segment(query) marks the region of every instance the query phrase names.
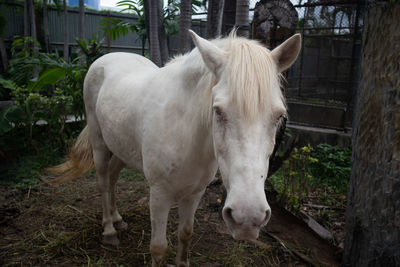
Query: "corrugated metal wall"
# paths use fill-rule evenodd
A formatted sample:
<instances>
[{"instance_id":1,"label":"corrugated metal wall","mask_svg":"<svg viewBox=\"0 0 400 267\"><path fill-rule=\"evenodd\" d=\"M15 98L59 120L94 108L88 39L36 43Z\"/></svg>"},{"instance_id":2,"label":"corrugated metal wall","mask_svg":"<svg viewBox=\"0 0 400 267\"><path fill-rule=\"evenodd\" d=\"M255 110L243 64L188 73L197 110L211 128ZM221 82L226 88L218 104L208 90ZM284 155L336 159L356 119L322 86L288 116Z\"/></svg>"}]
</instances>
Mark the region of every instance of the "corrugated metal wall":
<instances>
[{"instance_id":1,"label":"corrugated metal wall","mask_svg":"<svg viewBox=\"0 0 400 267\"><path fill-rule=\"evenodd\" d=\"M0 11L6 20L6 26L4 30L3 37L6 41L13 40L14 36L23 35L24 24L23 15L23 7L22 5L12 4L14 5L8 4L8 6L1 6Z\"/></svg>"},{"instance_id":2,"label":"corrugated metal wall","mask_svg":"<svg viewBox=\"0 0 400 267\"><path fill-rule=\"evenodd\" d=\"M23 18L23 6L15 3L16 4L9 4L1 9L0 11L6 19L7 23L3 37L8 45L18 36L22 36L24 31ZM50 41L52 49L63 50L64 35L63 13L58 11L53 7L49 7L49 21ZM99 23L102 18L107 17L107 12L91 11L87 11L85 17L85 36L88 40L97 36L100 39L104 38L104 46L107 46L107 38L104 36ZM140 53L141 51L141 41L136 34L130 33L127 36L121 36L117 41L111 41L111 51L130 51ZM76 46L75 38L79 36L78 21L79 12L77 8L68 8L68 20L69 42L70 46L72 47ZM127 22L134 23L138 20L136 17L132 15L115 13L110 13L110 16L114 18L120 18ZM39 38L40 40L41 28L41 17L36 17Z\"/></svg>"},{"instance_id":3,"label":"corrugated metal wall","mask_svg":"<svg viewBox=\"0 0 400 267\"><path fill-rule=\"evenodd\" d=\"M24 27L23 22L23 8L22 4L14 3L9 3L0 9L0 13L4 14L7 22L3 36L9 48L16 36L23 36ZM64 34L63 15L62 11L59 13L55 7L49 7L49 21L50 41L52 49L63 50ZM103 46L107 49L107 37L103 36L103 32L100 27L100 20L107 16L107 12L101 11L94 11L90 10L85 12L85 38L88 39L98 38L100 40L104 38ZM134 32L127 35L121 36L116 40L110 42L111 46L110 52L122 51L131 52L140 54L142 51L142 45L141 40ZM68 21L69 43L72 50L77 46L75 38L79 36L78 20L79 12L77 8L68 8ZM137 19L134 15L110 12L109 16L113 18L119 18L131 23L136 23ZM199 21L193 21L193 29L202 36L205 36L206 27L205 22ZM177 35L169 37L169 47L171 55L176 54L178 45ZM39 37L40 40L41 24L41 17L36 18ZM148 54L147 47L146 43L145 48Z\"/></svg>"},{"instance_id":4,"label":"corrugated metal wall","mask_svg":"<svg viewBox=\"0 0 400 267\"><path fill-rule=\"evenodd\" d=\"M107 36L103 36L103 32L100 26L100 19L107 17L107 13L90 11L85 13L85 39L91 39L96 38L100 39L104 38L104 47L107 43ZM64 35L64 29L62 19L63 19L62 14L58 14L57 10L52 10L49 12L50 40L51 44L61 49L63 45ZM122 36L118 39L114 41L111 41L111 51L132 51L137 53L141 53L141 41L136 34L130 33L128 35ZM76 46L75 38L79 36L78 19L79 14L77 9L70 9L68 12L68 20L69 42L71 46ZM110 13L110 17L123 19L123 20L134 24L137 20L133 15Z\"/></svg>"},{"instance_id":5,"label":"corrugated metal wall","mask_svg":"<svg viewBox=\"0 0 400 267\"><path fill-rule=\"evenodd\" d=\"M23 36L24 29L23 20L23 8L22 4L14 3L9 3L1 8L0 11L6 19L7 23L3 37L8 47L17 36ZM64 34L63 15L62 11L59 13L55 7L49 7L49 21L50 41L52 49L63 50ZM107 39L100 27L100 20L107 16L107 12L90 10L85 12L85 39L91 39L98 37L100 40L104 38L103 44L105 49L107 46ZM140 39L136 34L130 33L127 35L121 36L116 40L111 42L111 51L127 51L141 54L142 44ZM71 49L77 46L75 38L79 36L78 21L79 12L77 8L68 8L68 20L69 42ZM136 23L137 19L134 15L110 12L109 15L113 18L119 18L131 23ZM192 28L201 35L204 36L206 27L204 22L194 21ZM178 45L177 39L177 35L169 37L169 46L171 54L176 53ZM41 28L41 17L36 17L39 38L40 40ZM146 53L147 51L147 43L146 45Z\"/></svg>"}]
</instances>

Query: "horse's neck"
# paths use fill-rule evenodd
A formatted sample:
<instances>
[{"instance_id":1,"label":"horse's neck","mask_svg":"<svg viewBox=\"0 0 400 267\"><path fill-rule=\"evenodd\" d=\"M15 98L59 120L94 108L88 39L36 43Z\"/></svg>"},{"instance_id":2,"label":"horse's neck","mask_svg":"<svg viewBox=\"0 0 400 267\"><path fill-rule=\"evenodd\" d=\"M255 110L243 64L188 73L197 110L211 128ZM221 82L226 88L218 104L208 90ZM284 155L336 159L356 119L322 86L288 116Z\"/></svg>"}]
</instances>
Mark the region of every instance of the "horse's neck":
<instances>
[{"instance_id":1,"label":"horse's neck","mask_svg":"<svg viewBox=\"0 0 400 267\"><path fill-rule=\"evenodd\" d=\"M211 132L211 123L212 97L211 90L214 85L215 81L215 77L205 66L202 59L201 60L200 55L193 54L191 53L181 66L182 70L181 76L183 87L181 88L190 100L188 104L192 106L188 107L194 110L198 118L195 118L202 124L202 127L208 128Z\"/></svg>"},{"instance_id":2,"label":"horse's neck","mask_svg":"<svg viewBox=\"0 0 400 267\"><path fill-rule=\"evenodd\" d=\"M192 132L190 134L194 140L193 140L203 151L207 150L214 155L214 151L212 137L212 131L211 122L212 118L210 114L212 102L211 93L211 87L214 80L213 76L205 67L202 59L191 54L177 62L173 64L177 66L171 66L171 77L174 79L179 79L181 85L178 89L179 101L185 111L184 119L186 124L188 125Z\"/></svg>"}]
</instances>

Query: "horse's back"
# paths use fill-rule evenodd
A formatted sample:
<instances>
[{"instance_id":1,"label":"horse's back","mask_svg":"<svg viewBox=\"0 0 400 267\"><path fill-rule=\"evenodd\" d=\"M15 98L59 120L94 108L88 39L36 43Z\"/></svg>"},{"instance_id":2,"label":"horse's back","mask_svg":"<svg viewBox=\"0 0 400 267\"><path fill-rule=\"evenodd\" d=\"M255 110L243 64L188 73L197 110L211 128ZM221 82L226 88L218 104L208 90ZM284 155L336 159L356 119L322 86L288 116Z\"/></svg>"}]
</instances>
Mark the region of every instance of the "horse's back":
<instances>
[{"instance_id":1,"label":"horse's back","mask_svg":"<svg viewBox=\"0 0 400 267\"><path fill-rule=\"evenodd\" d=\"M101 57L94 62L89 69L85 79L84 88L84 96L86 104L91 101L96 102L100 90L105 82L111 82L120 80L124 77L128 76L132 78L139 77L145 73L148 73L159 68L154 63L146 58L137 54L121 52L116 52L107 54Z\"/></svg>"},{"instance_id":2,"label":"horse's back","mask_svg":"<svg viewBox=\"0 0 400 267\"><path fill-rule=\"evenodd\" d=\"M120 52L115 52L113 53L109 53L103 56L98 59L92 64L91 68L95 68L101 66L112 69L116 69L121 72L132 72L135 70L131 67L138 68L136 67L147 68L158 68L153 62L146 58L140 55L132 53Z\"/></svg>"}]
</instances>

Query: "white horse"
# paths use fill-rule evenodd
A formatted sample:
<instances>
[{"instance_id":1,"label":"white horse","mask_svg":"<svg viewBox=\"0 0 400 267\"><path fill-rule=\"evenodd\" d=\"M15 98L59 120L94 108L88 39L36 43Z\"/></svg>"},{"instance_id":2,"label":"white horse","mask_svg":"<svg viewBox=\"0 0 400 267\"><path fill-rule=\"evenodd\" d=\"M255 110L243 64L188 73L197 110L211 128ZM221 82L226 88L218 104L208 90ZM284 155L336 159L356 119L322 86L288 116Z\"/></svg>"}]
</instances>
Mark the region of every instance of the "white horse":
<instances>
[{"instance_id":1,"label":"white horse","mask_svg":"<svg viewBox=\"0 0 400 267\"><path fill-rule=\"evenodd\" d=\"M87 124L70 153L68 161L51 169L62 175L53 182L60 183L71 180L95 167L103 208L103 242L115 245L119 243L116 230L128 227L116 209L115 186L121 169L126 166L143 172L150 184L151 242L150 249L153 266L160 266L167 249L166 230L169 210L176 202L179 207L178 251L176 262L178 266L188 266L188 248L192 236L195 211L204 192L219 167L228 194L222 213L227 226L235 239L253 240L258 237L260 228L267 224L272 214L263 189L268 169L268 160L275 144L275 136L280 118L286 114L285 102L280 89L280 73L292 65L298 55L301 44L300 35L295 35L271 52L255 41L237 37L233 34L226 38L208 41L189 31L197 48L188 54L178 57L163 68L159 68L147 59L139 55L124 53L112 53L99 58L89 69L84 84L84 96L87 118Z\"/></svg>"}]
</instances>

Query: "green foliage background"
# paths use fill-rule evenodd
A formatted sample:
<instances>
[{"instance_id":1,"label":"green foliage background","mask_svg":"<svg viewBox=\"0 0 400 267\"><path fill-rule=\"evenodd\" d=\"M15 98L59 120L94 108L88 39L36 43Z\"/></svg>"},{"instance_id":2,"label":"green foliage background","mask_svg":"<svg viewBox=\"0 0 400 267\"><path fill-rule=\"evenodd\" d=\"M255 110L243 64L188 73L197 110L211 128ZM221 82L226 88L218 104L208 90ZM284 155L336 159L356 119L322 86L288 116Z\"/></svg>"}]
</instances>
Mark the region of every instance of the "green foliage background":
<instances>
[{"instance_id":1,"label":"green foliage background","mask_svg":"<svg viewBox=\"0 0 400 267\"><path fill-rule=\"evenodd\" d=\"M5 171L0 172L2 182L22 186L34 183L40 170L45 167L55 164L66 151L71 141L84 125L83 82L90 64L104 53L101 50L101 42L96 39L86 41L76 40L83 54L80 58L76 54L69 63L56 53L46 53L40 52L40 43L26 36L15 40L12 45L10 65L6 73L0 79L0 95L5 98L9 98L13 101L13 105L8 106L0 111L0 153L2 165L8 165ZM67 123L68 119L72 123Z\"/></svg>"}]
</instances>

